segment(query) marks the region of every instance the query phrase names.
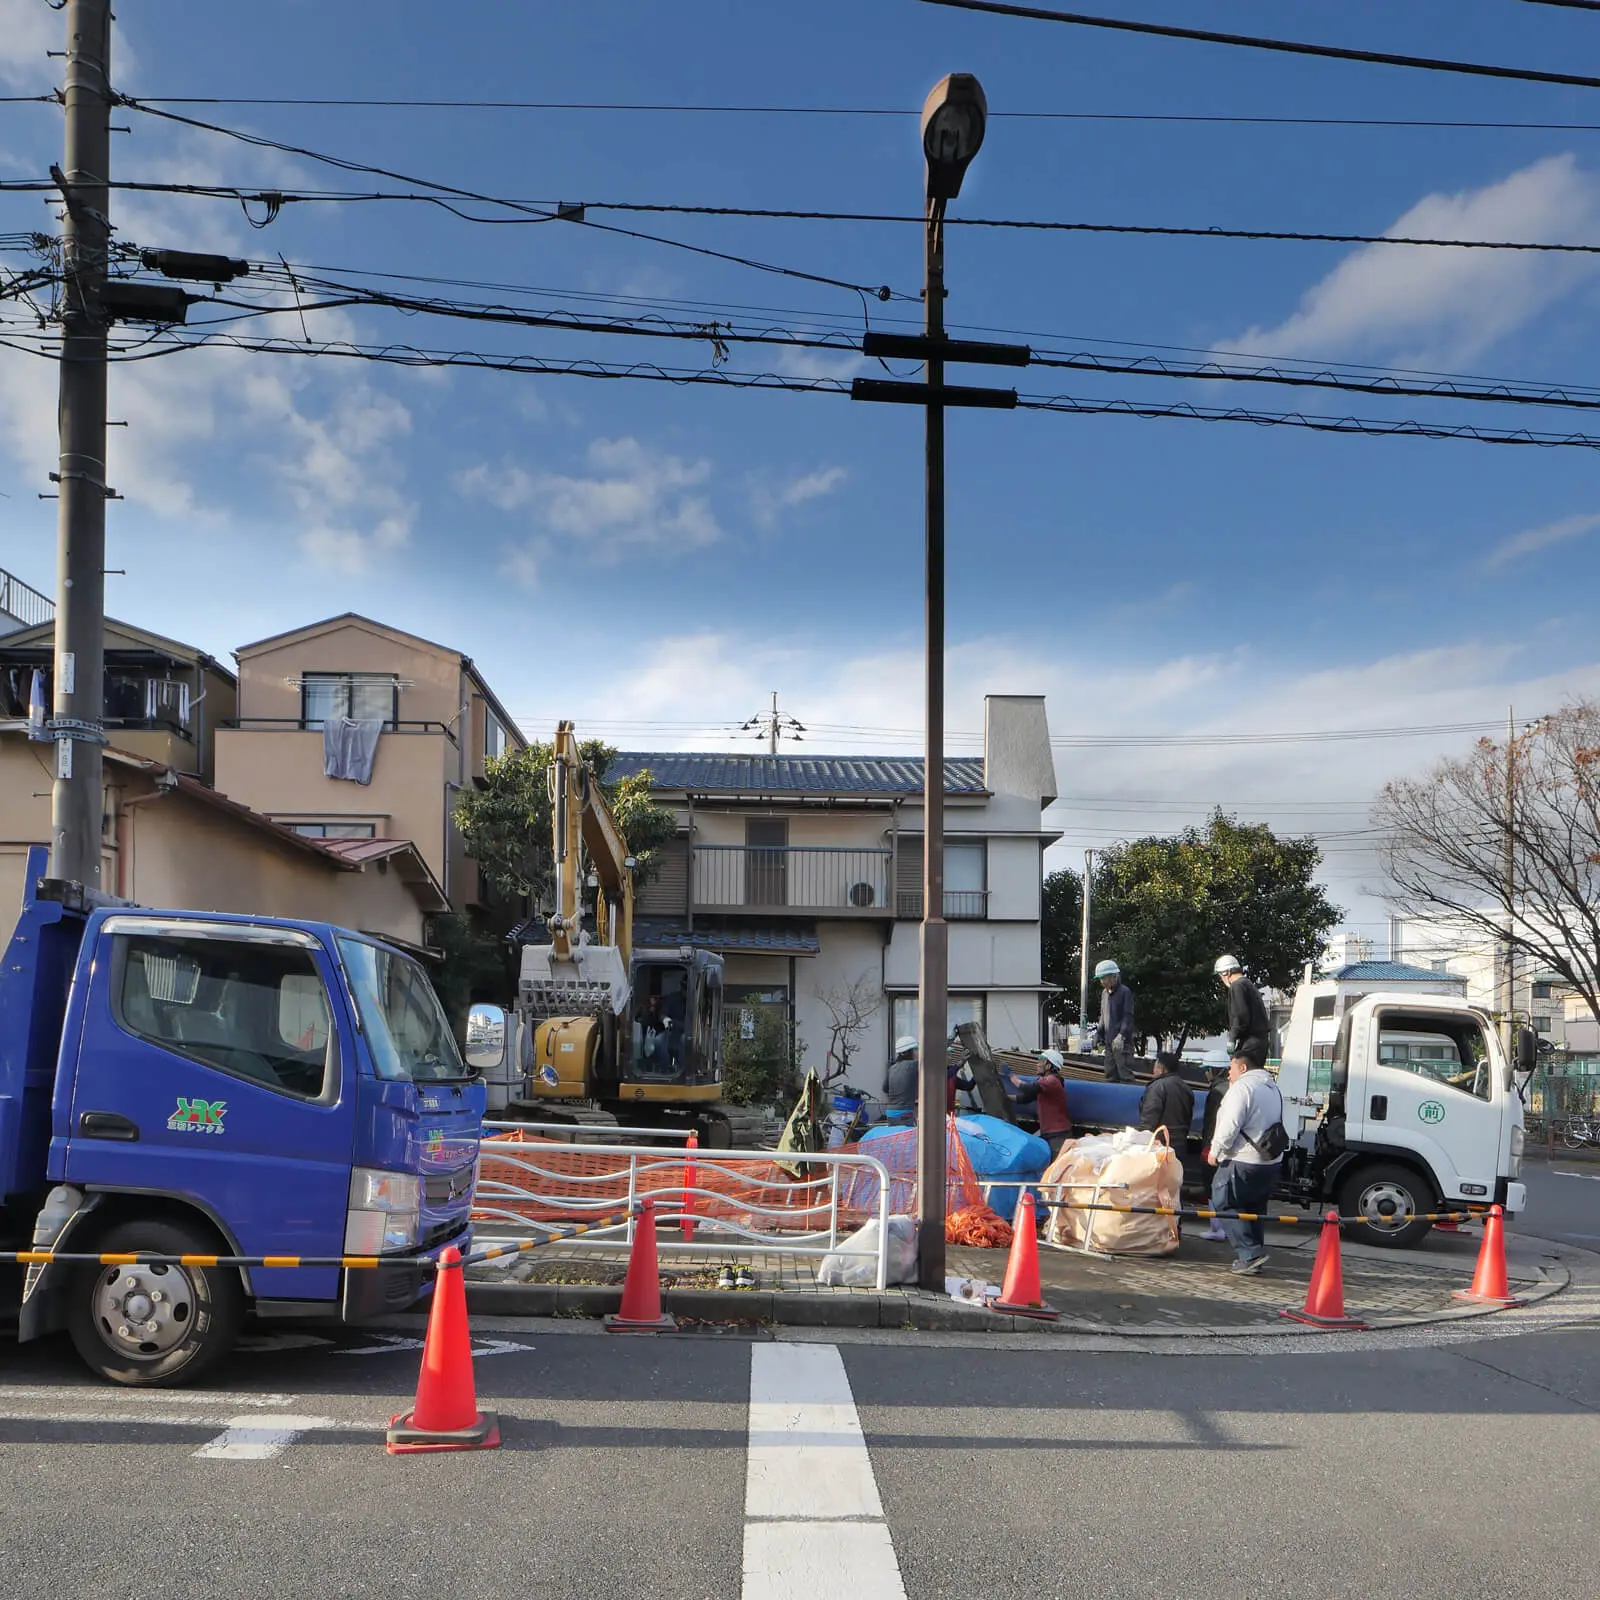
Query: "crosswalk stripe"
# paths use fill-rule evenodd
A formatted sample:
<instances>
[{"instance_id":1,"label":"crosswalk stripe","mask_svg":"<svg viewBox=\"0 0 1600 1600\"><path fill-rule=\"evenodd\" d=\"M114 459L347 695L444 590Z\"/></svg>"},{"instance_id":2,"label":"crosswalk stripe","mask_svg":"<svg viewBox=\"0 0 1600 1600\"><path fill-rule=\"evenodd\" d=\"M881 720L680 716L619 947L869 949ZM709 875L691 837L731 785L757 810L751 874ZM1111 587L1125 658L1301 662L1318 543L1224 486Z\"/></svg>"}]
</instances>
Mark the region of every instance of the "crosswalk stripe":
<instances>
[{"instance_id":1,"label":"crosswalk stripe","mask_svg":"<svg viewBox=\"0 0 1600 1600\"><path fill-rule=\"evenodd\" d=\"M842 1356L835 1345L760 1344L752 1346L743 1558L743 1600L904 1600L904 1587Z\"/></svg>"}]
</instances>

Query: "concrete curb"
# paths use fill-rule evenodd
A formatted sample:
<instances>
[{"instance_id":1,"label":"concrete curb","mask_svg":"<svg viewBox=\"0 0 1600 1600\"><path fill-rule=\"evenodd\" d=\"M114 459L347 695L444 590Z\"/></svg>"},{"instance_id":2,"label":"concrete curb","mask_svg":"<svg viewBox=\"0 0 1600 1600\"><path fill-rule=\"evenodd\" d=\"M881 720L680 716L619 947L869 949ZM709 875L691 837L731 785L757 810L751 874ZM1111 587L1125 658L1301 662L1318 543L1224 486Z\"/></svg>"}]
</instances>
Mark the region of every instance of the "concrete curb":
<instances>
[{"instance_id":1,"label":"concrete curb","mask_svg":"<svg viewBox=\"0 0 1600 1600\"><path fill-rule=\"evenodd\" d=\"M664 1289L663 1308L686 1320L800 1327L994 1333L1070 1333L1139 1340L1327 1337L1329 1332L1289 1321L1186 1326L1110 1325L1063 1315L1055 1322L996 1313L914 1290L798 1292ZM581 1285L469 1282L466 1286L468 1310L477 1315L523 1317L596 1318L616 1313L621 1301L621 1288ZM1422 1315L1372 1318L1370 1328L1386 1330L1477 1319L1496 1314L1507 1308L1462 1303ZM1569 1286L1571 1274L1564 1266L1544 1267L1541 1281L1512 1284L1527 1305L1547 1299Z\"/></svg>"}]
</instances>

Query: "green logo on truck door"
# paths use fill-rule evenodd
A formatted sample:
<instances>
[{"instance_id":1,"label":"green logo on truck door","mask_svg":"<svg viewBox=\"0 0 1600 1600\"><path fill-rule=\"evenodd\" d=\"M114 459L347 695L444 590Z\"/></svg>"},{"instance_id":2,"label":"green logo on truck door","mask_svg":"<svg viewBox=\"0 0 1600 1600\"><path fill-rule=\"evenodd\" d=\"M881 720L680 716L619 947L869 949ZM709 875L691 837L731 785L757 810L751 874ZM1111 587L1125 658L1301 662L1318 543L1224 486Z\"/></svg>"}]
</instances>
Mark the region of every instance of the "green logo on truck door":
<instances>
[{"instance_id":1,"label":"green logo on truck door","mask_svg":"<svg viewBox=\"0 0 1600 1600\"><path fill-rule=\"evenodd\" d=\"M1418 1116L1425 1124L1434 1125L1442 1122L1446 1115L1446 1107L1438 1101L1429 1100L1420 1104L1418 1108Z\"/></svg>"},{"instance_id":2,"label":"green logo on truck door","mask_svg":"<svg viewBox=\"0 0 1600 1600\"><path fill-rule=\"evenodd\" d=\"M224 1101L211 1102L203 1099L187 1099L179 1097L174 1112L167 1121L168 1130L221 1136L224 1132L223 1119L226 1106Z\"/></svg>"}]
</instances>

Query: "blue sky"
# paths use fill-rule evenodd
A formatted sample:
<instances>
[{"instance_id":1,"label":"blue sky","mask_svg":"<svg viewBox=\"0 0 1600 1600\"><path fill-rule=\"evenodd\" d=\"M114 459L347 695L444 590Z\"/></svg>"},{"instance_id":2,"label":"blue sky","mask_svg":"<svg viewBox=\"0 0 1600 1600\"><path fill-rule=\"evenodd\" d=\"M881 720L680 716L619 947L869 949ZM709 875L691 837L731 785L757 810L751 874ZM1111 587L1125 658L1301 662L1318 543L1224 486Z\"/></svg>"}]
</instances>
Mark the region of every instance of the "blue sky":
<instances>
[{"instance_id":1,"label":"blue sky","mask_svg":"<svg viewBox=\"0 0 1600 1600\"><path fill-rule=\"evenodd\" d=\"M921 422L916 412L826 397L396 368L213 349L115 371L110 513L109 610L217 651L324 614L355 608L464 648L532 731L565 714L627 746L712 746L777 690L787 711L834 729L806 747L908 749L920 722ZM964 413L950 419L951 727L976 732L984 691L1044 691L1057 734L1210 734L1470 722L1542 710L1600 684L1591 620L1600 542L1594 454L1102 417ZM944 71L977 72L994 110L1600 122L1600 93L1437 76L959 14L905 0L439 5L404 0L263 0L250 7L148 0L121 8L114 77L129 94L696 103L906 108L905 118L197 106L195 115L321 151L511 198L912 212L921 197L915 110ZM1581 385L1600 357L1600 259L951 229L949 320L1063 349L1177 346ZM1600 132L1202 125L997 118L952 215L1157 223L1600 241ZM421 205L295 205L257 232L230 200L118 194L113 213L124 239L314 266L460 278L547 291L539 305L640 313L683 301L760 326L861 325L859 296L569 224L479 227ZM1459 736L1331 744L1061 749L1063 851L1200 818L1212 803L1327 835L1329 877L1357 923L1377 923L1379 877L1360 832L1374 785L1463 744ZM1385 49L1559 68L1600 58L1600 17L1504 0L1191 0L1096 0L1101 12ZM54 379L45 361L0 349L0 563L51 589ZM914 227L618 215L618 223L856 283L920 287ZM128 113L114 153L121 177L289 188L396 187ZM1581 430L1584 414L1365 397L1029 372L1024 390ZM363 309L310 316L312 337L701 366L705 348L479 327ZM0 73L10 94L52 85L61 18L40 0L0 0ZM0 176L37 177L59 156L60 113L51 106L0 105ZM794 373L866 370L803 352L735 349L732 367ZM0 233L50 225L39 196L0 195ZM875 326L920 314L902 301L870 306Z\"/></svg>"}]
</instances>

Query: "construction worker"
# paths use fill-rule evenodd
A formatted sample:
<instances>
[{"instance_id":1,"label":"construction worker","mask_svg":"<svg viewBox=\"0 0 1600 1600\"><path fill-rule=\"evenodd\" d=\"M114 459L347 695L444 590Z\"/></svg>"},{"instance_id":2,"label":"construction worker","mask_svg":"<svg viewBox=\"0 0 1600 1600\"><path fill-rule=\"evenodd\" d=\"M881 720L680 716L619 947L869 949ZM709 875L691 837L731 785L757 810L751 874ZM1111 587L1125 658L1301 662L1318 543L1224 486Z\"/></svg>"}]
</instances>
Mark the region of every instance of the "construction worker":
<instances>
[{"instance_id":1,"label":"construction worker","mask_svg":"<svg viewBox=\"0 0 1600 1600\"><path fill-rule=\"evenodd\" d=\"M909 1121L915 1119L919 1081L918 1042L915 1036L900 1036L895 1042L893 1058L886 1071L884 1083L884 1102L887 1119L897 1121Z\"/></svg>"},{"instance_id":2,"label":"construction worker","mask_svg":"<svg viewBox=\"0 0 1600 1600\"><path fill-rule=\"evenodd\" d=\"M1056 1050L1048 1049L1042 1052L1039 1075L1032 1084L1020 1084L1016 1097L1019 1106L1034 1105L1039 1135L1048 1144L1052 1164L1072 1131L1072 1120L1068 1110L1062 1074L1065 1058Z\"/></svg>"},{"instance_id":3,"label":"construction worker","mask_svg":"<svg viewBox=\"0 0 1600 1600\"><path fill-rule=\"evenodd\" d=\"M1227 988L1227 1035L1230 1060L1244 1060L1253 1068L1264 1068L1269 1054L1270 1018L1258 989L1243 973L1240 962L1232 954L1225 954L1215 961L1214 972Z\"/></svg>"},{"instance_id":4,"label":"construction worker","mask_svg":"<svg viewBox=\"0 0 1600 1600\"><path fill-rule=\"evenodd\" d=\"M1131 990L1122 980L1118 963L1104 959L1096 967L1095 976L1102 986L1099 1027L1100 1041L1105 1051L1105 1076L1108 1082L1127 1083L1132 1081L1129 1061L1133 1051L1134 998Z\"/></svg>"},{"instance_id":5,"label":"construction worker","mask_svg":"<svg viewBox=\"0 0 1600 1600\"><path fill-rule=\"evenodd\" d=\"M1170 1146L1181 1155L1185 1149L1194 1110L1194 1093L1182 1077L1179 1056L1169 1052L1157 1052L1152 1079L1141 1100L1139 1125L1142 1130L1154 1132L1164 1128Z\"/></svg>"}]
</instances>

